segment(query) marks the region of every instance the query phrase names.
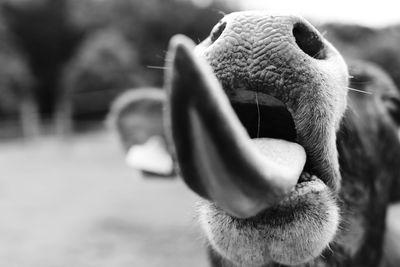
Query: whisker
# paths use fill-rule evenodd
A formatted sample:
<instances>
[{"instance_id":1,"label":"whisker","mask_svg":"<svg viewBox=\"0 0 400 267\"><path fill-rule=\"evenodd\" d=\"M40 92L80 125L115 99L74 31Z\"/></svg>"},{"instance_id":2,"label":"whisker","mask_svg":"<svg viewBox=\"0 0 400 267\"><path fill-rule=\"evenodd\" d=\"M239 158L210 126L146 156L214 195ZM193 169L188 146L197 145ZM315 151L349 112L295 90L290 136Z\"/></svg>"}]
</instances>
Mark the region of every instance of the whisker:
<instances>
[{"instance_id":1,"label":"whisker","mask_svg":"<svg viewBox=\"0 0 400 267\"><path fill-rule=\"evenodd\" d=\"M225 15L227 14L223 11L219 9L213 8L213 11L216 12L217 12L217 14L221 15L223 17L227 16Z\"/></svg>"},{"instance_id":2,"label":"whisker","mask_svg":"<svg viewBox=\"0 0 400 267\"><path fill-rule=\"evenodd\" d=\"M334 254L334 252L329 243L327 246L327 247L329 251L333 254Z\"/></svg>"},{"instance_id":3,"label":"whisker","mask_svg":"<svg viewBox=\"0 0 400 267\"><path fill-rule=\"evenodd\" d=\"M350 80L351 79L355 78L355 76L349 75Z\"/></svg>"},{"instance_id":4,"label":"whisker","mask_svg":"<svg viewBox=\"0 0 400 267\"><path fill-rule=\"evenodd\" d=\"M260 111L258 97L258 93L256 90L255 95L255 97L257 109L257 116L258 114L257 123L257 138L259 138L260 134Z\"/></svg>"},{"instance_id":5,"label":"whisker","mask_svg":"<svg viewBox=\"0 0 400 267\"><path fill-rule=\"evenodd\" d=\"M372 92L368 92L352 88L348 87L346 88L352 91L354 91L360 93L371 95L374 94Z\"/></svg>"},{"instance_id":6,"label":"whisker","mask_svg":"<svg viewBox=\"0 0 400 267\"><path fill-rule=\"evenodd\" d=\"M314 58L318 56L320 56L320 54L324 51L322 50L319 51L312 56Z\"/></svg>"},{"instance_id":7,"label":"whisker","mask_svg":"<svg viewBox=\"0 0 400 267\"><path fill-rule=\"evenodd\" d=\"M155 56L160 59L161 59L165 62L169 62L172 60L168 60L166 56L167 55L161 55L159 54Z\"/></svg>"},{"instance_id":8,"label":"whisker","mask_svg":"<svg viewBox=\"0 0 400 267\"><path fill-rule=\"evenodd\" d=\"M152 69L156 69L163 70L168 69L166 67L162 66L146 66L147 68Z\"/></svg>"}]
</instances>

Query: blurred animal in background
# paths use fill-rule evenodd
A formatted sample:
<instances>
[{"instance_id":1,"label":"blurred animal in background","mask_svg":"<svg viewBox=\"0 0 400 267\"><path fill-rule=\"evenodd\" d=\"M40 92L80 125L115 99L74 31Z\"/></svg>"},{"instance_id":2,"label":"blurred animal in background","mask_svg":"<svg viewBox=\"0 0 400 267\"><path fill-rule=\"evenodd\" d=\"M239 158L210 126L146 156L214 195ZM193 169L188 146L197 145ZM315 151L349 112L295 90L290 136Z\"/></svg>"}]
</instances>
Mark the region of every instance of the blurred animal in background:
<instances>
[{"instance_id":1,"label":"blurred animal in background","mask_svg":"<svg viewBox=\"0 0 400 267\"><path fill-rule=\"evenodd\" d=\"M139 89L131 89L121 94L113 103L108 117L108 121L110 128L115 129L121 141L123 148L126 153L126 163L130 166L146 174L151 174L152 177L156 176L169 177L174 175L173 162L166 145L166 140L164 132L163 113L163 107L165 100L165 94L161 89L151 88L141 88Z\"/></svg>"},{"instance_id":2,"label":"blurred animal in background","mask_svg":"<svg viewBox=\"0 0 400 267\"><path fill-rule=\"evenodd\" d=\"M140 67L136 48L130 44L124 35L119 30L112 28L99 30L91 34L83 41L72 60L65 67L62 80L62 96L59 97L58 108L56 112L57 132L61 133L71 131L72 125L66 124L73 118L77 121L88 121L95 120L96 117L104 117L110 103L114 98L126 88L143 83L143 78L140 74Z\"/></svg>"},{"instance_id":3,"label":"blurred animal in background","mask_svg":"<svg viewBox=\"0 0 400 267\"><path fill-rule=\"evenodd\" d=\"M351 75L353 76L350 83L350 87L356 89L366 91L376 95L384 103L378 103L380 107L386 109L395 123L397 129L399 129L400 109L400 97L397 89L392 80L382 68L371 62L349 60L349 70ZM380 267L391 267L398 266L400 262L400 245L398 216L398 212L394 213L393 211L387 218L386 226L385 241L383 247L383 257ZM395 203L399 203L399 188L398 183L400 182L399 178L395 179L391 194L392 197L391 202ZM370 105L367 109L370 114L377 113L372 109L377 105ZM370 157L374 157L372 151ZM364 134L368 135L369 133L365 132ZM398 206L394 209L397 210Z\"/></svg>"},{"instance_id":4,"label":"blurred animal in background","mask_svg":"<svg viewBox=\"0 0 400 267\"><path fill-rule=\"evenodd\" d=\"M380 28L374 28L358 25L335 23L329 23L319 27L321 31L325 33L325 37L339 50L346 59L363 59L374 63L378 65L389 74L398 88L400 88L400 72L398 71L400 67L400 46L398 45L400 42L400 25L392 25Z\"/></svg>"},{"instance_id":5,"label":"blurred animal in background","mask_svg":"<svg viewBox=\"0 0 400 267\"><path fill-rule=\"evenodd\" d=\"M238 12L226 16L214 27L209 37L195 48L192 42L181 36L175 37L171 42L166 65L166 130L182 177L190 188L204 198L198 210L198 217L208 241L211 266L377 266L381 263L386 210L390 203L398 200L400 169L398 162L400 157L399 124L399 93L391 80L378 66L365 62L349 61L350 74L340 54L315 28L302 18L259 12ZM134 128L117 126L121 136L132 136ZM118 118L131 119L122 113L113 113Z\"/></svg>"}]
</instances>

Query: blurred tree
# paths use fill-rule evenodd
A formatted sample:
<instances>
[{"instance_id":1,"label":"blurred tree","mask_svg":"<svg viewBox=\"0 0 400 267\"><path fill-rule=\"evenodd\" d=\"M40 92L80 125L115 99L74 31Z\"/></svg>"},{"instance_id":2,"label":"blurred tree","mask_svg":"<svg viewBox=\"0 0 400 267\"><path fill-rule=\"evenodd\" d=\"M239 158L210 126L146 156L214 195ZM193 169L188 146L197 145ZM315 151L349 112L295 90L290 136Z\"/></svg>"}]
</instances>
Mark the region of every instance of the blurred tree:
<instances>
[{"instance_id":1,"label":"blurred tree","mask_svg":"<svg viewBox=\"0 0 400 267\"><path fill-rule=\"evenodd\" d=\"M104 117L113 98L123 90L132 87L139 86L144 83L144 77L140 75L141 71L138 61L138 57L135 49L117 29L113 28L109 28L96 31L89 35L79 48L75 56L69 64L65 68L62 85L65 96L60 97L60 115L61 121L59 121L59 125L69 116L68 114L72 112L75 118L85 120Z\"/></svg>"},{"instance_id":2,"label":"blurred tree","mask_svg":"<svg viewBox=\"0 0 400 267\"><path fill-rule=\"evenodd\" d=\"M26 60L13 41L13 37L8 30L4 23L0 18L0 112L1 132L0 136L11 135L18 135L13 129L19 125L24 137L30 138L39 135L39 130L38 111L37 106L34 100L34 95L32 91L33 87L33 80L27 64ZM7 129L13 130L9 134Z\"/></svg>"},{"instance_id":3,"label":"blurred tree","mask_svg":"<svg viewBox=\"0 0 400 267\"><path fill-rule=\"evenodd\" d=\"M132 51L137 51L135 58L135 66L123 67L129 65L121 59L130 57L124 56L119 60L114 69L122 68L126 71L120 71L114 75L110 70L102 71L100 75L96 74L104 63L94 65L94 61L103 62L108 59L100 56L100 51L91 53L88 50L97 50L88 43L96 44L100 42L90 33L85 45L86 49L81 48L78 56L73 61L79 62L80 68L70 64L69 69L73 70L76 81L81 81L69 87L68 91L75 90L73 98L75 105L74 112L75 118L86 119L103 117L115 93L123 89L145 85L161 86L165 53L171 36L178 33L185 34L197 41L206 38L214 24L223 16L217 10L228 9L217 1L211 1L211 6L201 8L188 1L166 0L116 0L112 1L92 0L83 1L77 0L70 0L70 21L79 31L88 33L101 32L106 28L110 28L124 37L124 42L120 37L118 42L105 42L101 50L106 50L116 55L122 53L117 51L128 51L128 45ZM99 79L93 77L104 76L107 71L109 77L109 82L105 82L105 78ZM92 63L83 53L92 54ZM92 103L98 102L98 104L85 105L90 97ZM86 74L77 74L85 70ZM84 81L85 79L96 81L94 82ZM117 48L122 45L126 48ZM90 79L89 72L93 75ZM125 83L128 77L129 83ZM110 35L105 34L102 38Z\"/></svg>"},{"instance_id":4,"label":"blurred tree","mask_svg":"<svg viewBox=\"0 0 400 267\"><path fill-rule=\"evenodd\" d=\"M83 0L0 0L2 14L11 30L16 36L16 40L27 56L29 65L35 78L34 92L43 116L51 118L55 114L56 120L66 119L66 114L76 114L75 118L91 118L102 119L111 97L124 86L129 87L141 84L137 77L141 77L149 85L162 85L162 69L157 68L164 65L165 52L171 36L178 33L186 34L197 42L207 36L212 27L222 16L219 11L229 12L235 6L229 6L227 0L208 0L204 2L197 0ZM74 104L68 104L68 100L73 100ZM228 1L233 5L236 1Z\"/></svg>"},{"instance_id":5,"label":"blurred tree","mask_svg":"<svg viewBox=\"0 0 400 267\"><path fill-rule=\"evenodd\" d=\"M36 79L35 90L41 113L49 116L55 109L56 96L58 92L60 72L64 63L73 53L76 46L80 40L82 33L78 31L69 24L67 16L67 0L53 0L27 1L5 0L2 4L2 12L10 28L14 33L19 44L28 57L30 67Z\"/></svg>"},{"instance_id":6,"label":"blurred tree","mask_svg":"<svg viewBox=\"0 0 400 267\"><path fill-rule=\"evenodd\" d=\"M139 60L143 67L152 66L163 66L169 39L175 34L180 33L188 36L197 42L204 39L218 20L222 18L221 12L231 12L235 7L235 1L230 1L230 6L228 6L226 1L207 1L211 4L206 7L199 7L195 5L190 1L166 0L115 0L111 1L93 0L82 1L80 0L71 0L71 18L77 27L83 31L88 31L108 25L112 25L121 30L129 40L140 52ZM145 72L150 73L152 79L148 81L150 85L160 86L162 82L162 71L156 69L150 68Z\"/></svg>"}]
</instances>

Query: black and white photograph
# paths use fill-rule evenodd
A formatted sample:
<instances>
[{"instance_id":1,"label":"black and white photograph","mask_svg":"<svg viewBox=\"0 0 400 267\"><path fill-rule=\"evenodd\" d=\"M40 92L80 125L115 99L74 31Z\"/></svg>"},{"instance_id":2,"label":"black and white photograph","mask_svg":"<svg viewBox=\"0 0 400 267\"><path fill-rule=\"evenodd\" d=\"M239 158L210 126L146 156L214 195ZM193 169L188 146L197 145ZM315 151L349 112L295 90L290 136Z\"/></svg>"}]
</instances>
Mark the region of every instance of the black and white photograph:
<instances>
[{"instance_id":1,"label":"black and white photograph","mask_svg":"<svg viewBox=\"0 0 400 267\"><path fill-rule=\"evenodd\" d=\"M0 0L0 266L11 267L368 267L400 267L400 10L395 1L241 0Z\"/></svg>"}]
</instances>

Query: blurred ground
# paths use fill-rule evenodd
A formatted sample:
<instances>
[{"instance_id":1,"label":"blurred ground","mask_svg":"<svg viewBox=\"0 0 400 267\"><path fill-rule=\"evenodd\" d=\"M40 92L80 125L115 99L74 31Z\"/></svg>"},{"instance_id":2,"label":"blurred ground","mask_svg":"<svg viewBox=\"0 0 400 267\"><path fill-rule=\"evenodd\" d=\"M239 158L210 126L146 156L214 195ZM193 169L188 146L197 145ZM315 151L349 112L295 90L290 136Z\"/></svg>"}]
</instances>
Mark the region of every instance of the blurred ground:
<instances>
[{"instance_id":1,"label":"blurred ground","mask_svg":"<svg viewBox=\"0 0 400 267\"><path fill-rule=\"evenodd\" d=\"M122 150L114 138L101 130L99 133L80 135L65 141L47 137L32 143L23 143L15 141L0 144L0 163L2 174L0 178L0 266L17 267L113 267L138 266L153 267L157 266L170 267L189 266L194 267L207 266L202 238L193 215L196 198L178 179L145 179L124 165ZM387 240L385 247L386 266L399 266L400 258L400 205L393 205L388 214L390 230L386 236Z\"/></svg>"},{"instance_id":2,"label":"blurred ground","mask_svg":"<svg viewBox=\"0 0 400 267\"><path fill-rule=\"evenodd\" d=\"M0 180L0 266L17 267L106 266L175 266L206 266L206 257L202 245L201 235L197 232L196 223L193 217L193 208L196 197L178 180L143 179L136 173L124 165L122 152L115 140L105 132L94 134L86 134L64 141L48 138L32 143L11 142L0 144L0 164L2 173Z\"/></svg>"}]
</instances>

